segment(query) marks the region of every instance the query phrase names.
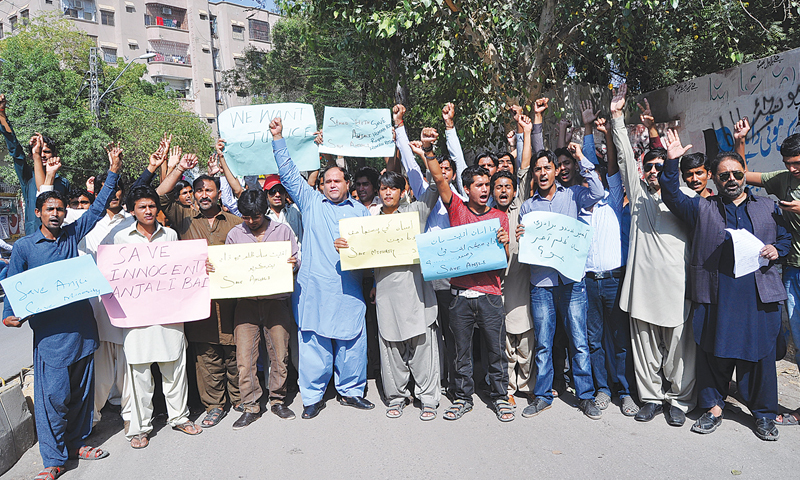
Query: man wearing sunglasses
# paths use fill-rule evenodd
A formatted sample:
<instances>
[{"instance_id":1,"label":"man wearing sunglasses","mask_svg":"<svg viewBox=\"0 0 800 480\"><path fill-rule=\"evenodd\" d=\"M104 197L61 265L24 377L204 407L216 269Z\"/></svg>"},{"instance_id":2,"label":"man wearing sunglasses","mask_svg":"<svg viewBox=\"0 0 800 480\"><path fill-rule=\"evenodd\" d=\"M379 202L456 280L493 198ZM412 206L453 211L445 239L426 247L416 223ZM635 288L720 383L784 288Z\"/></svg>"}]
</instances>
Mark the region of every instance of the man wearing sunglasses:
<instances>
[{"instance_id":1,"label":"man wearing sunglasses","mask_svg":"<svg viewBox=\"0 0 800 480\"><path fill-rule=\"evenodd\" d=\"M611 103L613 142L618 153L620 173L628 196L631 213L631 223L627 269L619 297L620 307L630 315L633 365L640 398L644 404L635 417L636 421L647 422L664 410L669 425L680 426L685 423L685 413L693 409L696 403L694 394L696 345L693 340L689 320L691 302L685 300L686 290L686 264L689 252L689 238L687 226L668 210L661 198L658 172L662 170L666 153L663 149L653 149L645 155L643 168L644 178L640 178L639 171L623 118L626 88L623 83Z\"/></svg>"},{"instance_id":2,"label":"man wearing sunglasses","mask_svg":"<svg viewBox=\"0 0 800 480\"><path fill-rule=\"evenodd\" d=\"M775 425L778 403L776 364L776 342L781 326L781 312L779 303L788 298L775 264L778 258L789 254L792 238L785 228L778 208L770 198L753 195L745 186L745 160L736 152L721 152L708 163L719 194L708 198L690 197L680 191L678 160L692 145L683 147L677 132L667 131L668 158L662 178L664 202L672 212L689 226L692 232L691 260L689 270L689 294L693 303L693 333L698 347L696 360L698 407L708 410L692 425L692 431L702 434L712 433L721 423L730 380L735 368L738 387L744 401L756 420L755 434L762 440L778 440L779 432ZM740 261L735 255L734 239L726 230L745 232L753 235L764 244L759 253L759 269L746 274L733 270Z\"/></svg>"},{"instance_id":3,"label":"man wearing sunglasses","mask_svg":"<svg viewBox=\"0 0 800 480\"><path fill-rule=\"evenodd\" d=\"M266 216L272 220L288 225L294 233L299 247L302 243L303 231L301 214L296 204L288 202L288 195L285 187L281 184L279 175L276 174L266 175L266 177L263 189L266 194L269 206Z\"/></svg>"}]
</instances>

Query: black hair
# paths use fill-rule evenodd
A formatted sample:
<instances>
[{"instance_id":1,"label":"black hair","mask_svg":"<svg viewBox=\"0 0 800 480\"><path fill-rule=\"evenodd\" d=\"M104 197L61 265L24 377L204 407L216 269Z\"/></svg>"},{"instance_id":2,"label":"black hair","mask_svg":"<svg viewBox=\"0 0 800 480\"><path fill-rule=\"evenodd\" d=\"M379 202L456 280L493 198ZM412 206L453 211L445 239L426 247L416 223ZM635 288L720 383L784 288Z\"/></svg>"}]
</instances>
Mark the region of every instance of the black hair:
<instances>
[{"instance_id":1,"label":"black hair","mask_svg":"<svg viewBox=\"0 0 800 480\"><path fill-rule=\"evenodd\" d=\"M256 190L247 190L242 193L238 199L237 206L241 215L253 218L257 218L265 215L269 207L266 195L263 190L260 189Z\"/></svg>"},{"instance_id":2,"label":"black hair","mask_svg":"<svg viewBox=\"0 0 800 480\"><path fill-rule=\"evenodd\" d=\"M192 185L193 190L197 190L202 186L204 181L210 181L214 183L218 192L220 189L220 181L218 177L212 177L208 175L204 174L194 179Z\"/></svg>"},{"instance_id":3,"label":"black hair","mask_svg":"<svg viewBox=\"0 0 800 480\"><path fill-rule=\"evenodd\" d=\"M382 186L404 190L406 186L406 180L404 176L396 172L392 171L387 171L380 176L379 181Z\"/></svg>"},{"instance_id":4,"label":"black hair","mask_svg":"<svg viewBox=\"0 0 800 480\"><path fill-rule=\"evenodd\" d=\"M499 162L498 157L493 154L493 153L486 151L487 152L482 152L478 154L475 158L475 163L473 164L478 165L479 160L483 158L487 158L491 159L492 162L495 167L499 167Z\"/></svg>"},{"instance_id":5,"label":"black hair","mask_svg":"<svg viewBox=\"0 0 800 480\"><path fill-rule=\"evenodd\" d=\"M561 147L562 148L557 148L554 152L554 153L556 157L557 158L561 156L565 156L571 159L575 162L577 163L577 160L567 148Z\"/></svg>"},{"instance_id":6,"label":"black hair","mask_svg":"<svg viewBox=\"0 0 800 480\"><path fill-rule=\"evenodd\" d=\"M50 199L55 199L60 200L65 208L66 208L68 204L68 200L66 196L60 192L54 190L44 192L36 198L35 208L40 211L45 203Z\"/></svg>"},{"instance_id":7,"label":"black hair","mask_svg":"<svg viewBox=\"0 0 800 480\"><path fill-rule=\"evenodd\" d=\"M90 192L84 188L76 187L72 187L69 192L69 198L70 200L78 198L81 196L85 196L89 199L92 204L95 199L95 195Z\"/></svg>"},{"instance_id":8,"label":"black hair","mask_svg":"<svg viewBox=\"0 0 800 480\"><path fill-rule=\"evenodd\" d=\"M437 161L440 166L443 162L447 161L450 167L453 172L453 177L452 177L454 180L459 173L457 170L457 167L455 163L450 157L446 156L441 156L443 157L437 157Z\"/></svg>"},{"instance_id":9,"label":"black hair","mask_svg":"<svg viewBox=\"0 0 800 480\"><path fill-rule=\"evenodd\" d=\"M467 167L461 175L463 185L464 189L468 189L474 182L474 176L484 176L488 177L489 173L486 169L478 165L473 165Z\"/></svg>"},{"instance_id":10,"label":"black hair","mask_svg":"<svg viewBox=\"0 0 800 480\"><path fill-rule=\"evenodd\" d=\"M731 151L729 152L719 152L709 163L708 167L710 171L715 175L720 163L724 160L728 159L737 161L741 165L743 169L746 169L746 164L743 158L736 152Z\"/></svg>"},{"instance_id":11,"label":"black hair","mask_svg":"<svg viewBox=\"0 0 800 480\"><path fill-rule=\"evenodd\" d=\"M509 157L510 162L512 170L511 169L512 173L516 174L516 169L517 169L515 156L514 158L510 152L501 152L498 156L498 167L499 165L499 160L504 157Z\"/></svg>"},{"instance_id":12,"label":"black hair","mask_svg":"<svg viewBox=\"0 0 800 480\"><path fill-rule=\"evenodd\" d=\"M328 171L335 169L340 170L343 174L345 182L349 184L352 178L349 172L344 168L337 165L331 165L323 168L319 170L318 180L320 183L320 187L324 185L325 177ZM348 187L348 192L352 190L352 189Z\"/></svg>"},{"instance_id":13,"label":"black hair","mask_svg":"<svg viewBox=\"0 0 800 480\"><path fill-rule=\"evenodd\" d=\"M800 133L796 133L789 136L785 139L781 145L780 150L781 155L785 158L795 157L800 156Z\"/></svg>"},{"instance_id":14,"label":"black hair","mask_svg":"<svg viewBox=\"0 0 800 480\"><path fill-rule=\"evenodd\" d=\"M686 154L681 157L680 162L680 169L682 174L684 174L690 170L703 166L708 170L707 160L704 154L699 152L694 153Z\"/></svg>"},{"instance_id":15,"label":"black hair","mask_svg":"<svg viewBox=\"0 0 800 480\"><path fill-rule=\"evenodd\" d=\"M107 178L107 171L104 171L99 174L95 176L95 192L98 193L104 184ZM114 192L121 191L124 196L125 189L122 181L120 179L116 182Z\"/></svg>"},{"instance_id":16,"label":"black hair","mask_svg":"<svg viewBox=\"0 0 800 480\"><path fill-rule=\"evenodd\" d=\"M537 152L534 159L534 167L540 158L547 158L548 162L556 166L558 162L557 156L554 152L544 149Z\"/></svg>"},{"instance_id":17,"label":"black hair","mask_svg":"<svg viewBox=\"0 0 800 480\"><path fill-rule=\"evenodd\" d=\"M379 179L380 175L377 170L368 166L366 166L361 168L354 174L353 179L356 180L362 177L366 177L376 191L379 187Z\"/></svg>"},{"instance_id":18,"label":"black hair","mask_svg":"<svg viewBox=\"0 0 800 480\"><path fill-rule=\"evenodd\" d=\"M667 152L664 148L653 148L646 153L643 160L643 164L648 163L655 159L667 160L668 157Z\"/></svg>"},{"instance_id":19,"label":"black hair","mask_svg":"<svg viewBox=\"0 0 800 480\"><path fill-rule=\"evenodd\" d=\"M511 180L515 192L517 188L517 180L515 176L510 172L503 170L498 170L492 177L490 182L490 186L493 192L495 185L496 181L502 178L507 178Z\"/></svg>"},{"instance_id":20,"label":"black hair","mask_svg":"<svg viewBox=\"0 0 800 480\"><path fill-rule=\"evenodd\" d=\"M158 212L161 210L161 205L158 193L156 191L152 186L146 185L140 185L132 188L126 199L126 207L129 212L134 212L136 202L141 199L149 199L154 201Z\"/></svg>"},{"instance_id":21,"label":"black hair","mask_svg":"<svg viewBox=\"0 0 800 480\"><path fill-rule=\"evenodd\" d=\"M177 181L174 188L173 189L173 195L177 197L184 188L189 187L193 187L187 181L183 180L178 180L180 181Z\"/></svg>"}]
</instances>

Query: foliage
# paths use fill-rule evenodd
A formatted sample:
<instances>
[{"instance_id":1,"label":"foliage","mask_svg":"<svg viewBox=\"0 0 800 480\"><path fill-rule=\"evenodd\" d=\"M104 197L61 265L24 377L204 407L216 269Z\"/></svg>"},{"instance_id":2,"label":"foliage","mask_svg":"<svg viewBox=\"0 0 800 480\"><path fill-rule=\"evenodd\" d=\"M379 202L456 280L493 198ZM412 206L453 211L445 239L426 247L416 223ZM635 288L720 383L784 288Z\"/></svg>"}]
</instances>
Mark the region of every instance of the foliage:
<instances>
[{"instance_id":1,"label":"foliage","mask_svg":"<svg viewBox=\"0 0 800 480\"><path fill-rule=\"evenodd\" d=\"M55 140L63 166L61 172L74 183L82 185L85 179L106 169L109 163L104 148L111 140L119 140L125 152L124 176L131 180L140 174L164 131L171 131L187 152L194 152L204 159L211 151L213 142L207 122L186 110L178 99L161 84L153 84L140 79L146 72L146 65L134 63L122 75L103 99L103 108L97 126L88 101L88 82L89 48L95 44L86 33L77 30L71 21L58 16L46 14L31 19L30 25L20 27L18 32L0 41L0 56L4 60L0 77L0 89L8 98L7 114L21 143L25 145L34 132L44 133ZM104 92L127 64L120 59L118 64L103 64L100 73L100 92ZM16 184L16 179L10 162L0 167L0 175L7 183Z\"/></svg>"}]
</instances>

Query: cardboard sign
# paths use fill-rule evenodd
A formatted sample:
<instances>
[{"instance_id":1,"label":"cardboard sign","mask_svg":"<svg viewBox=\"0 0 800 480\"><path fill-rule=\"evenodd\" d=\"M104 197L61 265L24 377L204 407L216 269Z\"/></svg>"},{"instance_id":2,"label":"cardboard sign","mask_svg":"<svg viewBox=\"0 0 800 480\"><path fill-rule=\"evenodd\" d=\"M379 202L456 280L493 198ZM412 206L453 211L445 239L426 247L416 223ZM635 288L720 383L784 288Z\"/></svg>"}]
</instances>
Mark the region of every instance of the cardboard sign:
<instances>
[{"instance_id":1,"label":"cardboard sign","mask_svg":"<svg viewBox=\"0 0 800 480\"><path fill-rule=\"evenodd\" d=\"M525 233L519 240L519 252L518 259L520 263L552 267L564 276L574 281L579 281L583 278L586 262L591 244L592 228L584 223L565 215L548 212L531 212L522 217L522 223L525 227Z\"/></svg>"},{"instance_id":2,"label":"cardboard sign","mask_svg":"<svg viewBox=\"0 0 800 480\"><path fill-rule=\"evenodd\" d=\"M242 298L292 292L294 284L293 275L293 266L287 261L291 256L291 241L272 241L265 242L208 246L209 261L214 265L215 271L209 274L211 281L211 299L231 298Z\"/></svg>"},{"instance_id":3,"label":"cardboard sign","mask_svg":"<svg viewBox=\"0 0 800 480\"><path fill-rule=\"evenodd\" d=\"M324 143L319 148L320 153L348 156L365 157L389 157L395 154L395 144L392 133L391 114L390 109L359 109L330 107L326 106L324 111L323 134Z\"/></svg>"},{"instance_id":4,"label":"cardboard sign","mask_svg":"<svg viewBox=\"0 0 800 480\"><path fill-rule=\"evenodd\" d=\"M504 246L497 241L497 232L500 228L500 220L493 219L421 234L417 236L417 240L423 277L428 280L457 277L474 273L496 270L505 269L507 265L507 258Z\"/></svg>"},{"instance_id":5,"label":"cardboard sign","mask_svg":"<svg viewBox=\"0 0 800 480\"><path fill-rule=\"evenodd\" d=\"M341 219L339 223L339 234L348 241L349 248L340 250L341 270L350 270L403 265L409 265L420 262L416 240L416 236L420 233L419 214L415 212Z\"/></svg>"}]
</instances>

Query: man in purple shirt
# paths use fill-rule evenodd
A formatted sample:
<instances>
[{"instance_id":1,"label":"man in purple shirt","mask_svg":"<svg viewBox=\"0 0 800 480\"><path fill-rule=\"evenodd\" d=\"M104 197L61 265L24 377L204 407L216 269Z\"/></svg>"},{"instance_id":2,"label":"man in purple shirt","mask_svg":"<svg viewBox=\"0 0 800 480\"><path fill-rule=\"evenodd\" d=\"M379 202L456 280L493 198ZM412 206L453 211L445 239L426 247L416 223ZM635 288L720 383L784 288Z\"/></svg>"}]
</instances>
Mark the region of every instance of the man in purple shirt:
<instances>
[{"instance_id":1,"label":"man in purple shirt","mask_svg":"<svg viewBox=\"0 0 800 480\"><path fill-rule=\"evenodd\" d=\"M296 327L292 316L290 303L291 293L238 299L234 317L237 365L239 372L239 386L244 412L233 425L234 430L245 428L259 418L261 413L259 401L262 391L257 375L257 362L259 355L260 332L263 328L270 363L268 388L272 413L283 419L294 419L295 415L284 403L287 387L290 330ZM266 216L268 202L264 190L247 190L238 198L238 208L242 216L243 223L232 228L226 238L226 244L235 244L280 241L291 241L291 256L288 260L296 271L299 267L298 253L299 249L292 229L286 225L270 219Z\"/></svg>"}]
</instances>

